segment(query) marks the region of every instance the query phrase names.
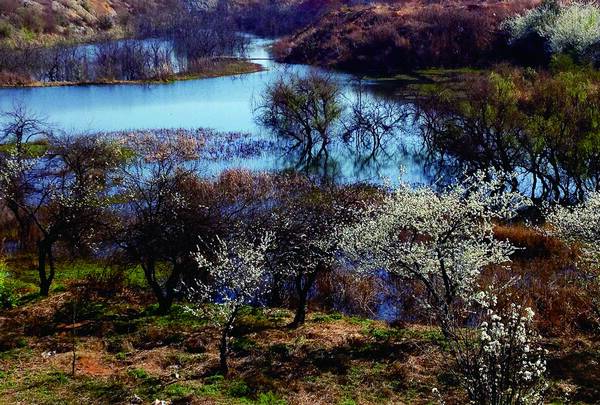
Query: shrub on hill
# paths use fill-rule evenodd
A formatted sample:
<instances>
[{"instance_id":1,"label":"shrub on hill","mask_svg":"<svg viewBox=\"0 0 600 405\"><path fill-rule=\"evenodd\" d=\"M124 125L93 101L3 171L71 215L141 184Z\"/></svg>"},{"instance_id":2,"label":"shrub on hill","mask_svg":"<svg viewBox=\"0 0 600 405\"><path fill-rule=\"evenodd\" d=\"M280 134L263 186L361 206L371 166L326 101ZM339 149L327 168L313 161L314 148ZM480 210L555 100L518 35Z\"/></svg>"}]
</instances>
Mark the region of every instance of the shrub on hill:
<instances>
[{"instance_id":1,"label":"shrub on hill","mask_svg":"<svg viewBox=\"0 0 600 405\"><path fill-rule=\"evenodd\" d=\"M554 55L564 53L568 54L578 61L590 61L597 63L599 59L598 50L600 46L600 6L594 2L574 2L568 5L563 5L556 0L548 0L538 7L515 17L508 19L505 24L509 37L509 43L517 49L526 49L531 50L538 54Z\"/></svg>"}]
</instances>

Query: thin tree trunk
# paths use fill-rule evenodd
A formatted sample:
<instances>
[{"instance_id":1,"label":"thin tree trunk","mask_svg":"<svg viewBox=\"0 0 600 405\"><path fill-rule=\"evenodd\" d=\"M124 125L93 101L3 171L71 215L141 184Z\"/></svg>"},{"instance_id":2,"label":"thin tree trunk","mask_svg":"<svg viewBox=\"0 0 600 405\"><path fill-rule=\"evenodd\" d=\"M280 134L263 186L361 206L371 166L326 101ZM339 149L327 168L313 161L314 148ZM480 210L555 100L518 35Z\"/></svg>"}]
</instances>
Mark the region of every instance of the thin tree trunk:
<instances>
[{"instance_id":1,"label":"thin tree trunk","mask_svg":"<svg viewBox=\"0 0 600 405\"><path fill-rule=\"evenodd\" d=\"M307 309L308 295L313 285L317 275L318 269L308 274L302 273L296 277L296 290L298 297L298 303L296 308L294 320L292 322L289 326L292 328L296 328L305 323Z\"/></svg>"},{"instance_id":2,"label":"thin tree trunk","mask_svg":"<svg viewBox=\"0 0 600 405\"><path fill-rule=\"evenodd\" d=\"M234 308L222 330L219 348L220 353L220 370L223 376L227 376L229 372L228 362L229 348L229 336L232 330L239 308Z\"/></svg>"},{"instance_id":3,"label":"thin tree trunk","mask_svg":"<svg viewBox=\"0 0 600 405\"><path fill-rule=\"evenodd\" d=\"M155 260L149 260L145 263L142 263L142 268L144 271L145 277L148 284L151 288L155 296L159 306L158 311L163 314L167 312L170 308L170 304L167 299L160 285L156 279Z\"/></svg>"},{"instance_id":4,"label":"thin tree trunk","mask_svg":"<svg viewBox=\"0 0 600 405\"><path fill-rule=\"evenodd\" d=\"M76 333L76 325L77 303L75 297L72 304L72 338L72 356L71 373L73 377L75 377L76 371L77 348Z\"/></svg>"},{"instance_id":5,"label":"thin tree trunk","mask_svg":"<svg viewBox=\"0 0 600 405\"><path fill-rule=\"evenodd\" d=\"M38 270L40 285L40 295L45 296L49 295L50 286L50 282L47 275L46 270L46 260L47 252L46 243L43 241L38 241Z\"/></svg>"},{"instance_id":6,"label":"thin tree trunk","mask_svg":"<svg viewBox=\"0 0 600 405\"><path fill-rule=\"evenodd\" d=\"M306 313L306 302L307 300L305 294L301 293L299 295L299 301L295 313L294 319L290 325L291 328L296 328L305 323Z\"/></svg>"},{"instance_id":7,"label":"thin tree trunk","mask_svg":"<svg viewBox=\"0 0 600 405\"><path fill-rule=\"evenodd\" d=\"M223 330L221 336L219 348L220 354L220 371L223 376L227 376L229 371L227 362L229 349L228 344L228 327L226 326Z\"/></svg>"}]
</instances>

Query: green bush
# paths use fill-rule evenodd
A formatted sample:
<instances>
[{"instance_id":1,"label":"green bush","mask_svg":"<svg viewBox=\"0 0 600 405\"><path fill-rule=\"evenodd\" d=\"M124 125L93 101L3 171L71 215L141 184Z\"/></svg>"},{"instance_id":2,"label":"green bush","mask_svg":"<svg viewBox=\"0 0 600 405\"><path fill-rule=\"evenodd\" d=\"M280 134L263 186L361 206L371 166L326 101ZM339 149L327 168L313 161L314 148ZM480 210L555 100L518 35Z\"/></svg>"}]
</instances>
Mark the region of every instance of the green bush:
<instances>
[{"instance_id":1,"label":"green bush","mask_svg":"<svg viewBox=\"0 0 600 405\"><path fill-rule=\"evenodd\" d=\"M553 55L563 53L568 53L578 60L597 59L596 51L600 45L600 6L594 2L576 1L565 6L556 0L545 1L538 7L510 19L505 22L511 43L524 40L530 42L534 36L542 39L547 51Z\"/></svg>"},{"instance_id":2,"label":"green bush","mask_svg":"<svg viewBox=\"0 0 600 405\"><path fill-rule=\"evenodd\" d=\"M8 21L0 20L0 39L4 39L9 38L12 36L13 31L13 27Z\"/></svg>"},{"instance_id":3,"label":"green bush","mask_svg":"<svg viewBox=\"0 0 600 405\"><path fill-rule=\"evenodd\" d=\"M260 393L257 400L257 403L261 405L285 405L287 402L283 399L282 399L276 394L270 391L266 393Z\"/></svg>"},{"instance_id":4,"label":"green bush","mask_svg":"<svg viewBox=\"0 0 600 405\"><path fill-rule=\"evenodd\" d=\"M181 398L186 397L192 394L193 393L193 389L187 386L185 386L178 384L173 384L168 386L165 390L165 394L172 398Z\"/></svg>"},{"instance_id":5,"label":"green bush","mask_svg":"<svg viewBox=\"0 0 600 405\"><path fill-rule=\"evenodd\" d=\"M553 73L567 72L572 71L576 71L578 68L578 66L570 55L562 53L555 55L551 58L550 69Z\"/></svg>"},{"instance_id":6,"label":"green bush","mask_svg":"<svg viewBox=\"0 0 600 405\"><path fill-rule=\"evenodd\" d=\"M250 395L251 391L250 387L247 385L245 381L241 380L235 380L230 383L227 391L229 396L237 398L241 398Z\"/></svg>"},{"instance_id":7,"label":"green bush","mask_svg":"<svg viewBox=\"0 0 600 405\"><path fill-rule=\"evenodd\" d=\"M146 370L139 368L136 368L128 370L128 374L132 377L141 380L145 380L150 378L150 376L147 372Z\"/></svg>"},{"instance_id":8,"label":"green bush","mask_svg":"<svg viewBox=\"0 0 600 405\"><path fill-rule=\"evenodd\" d=\"M18 298L12 282L6 269L6 265L3 259L0 259L0 308L9 309L16 305L17 299Z\"/></svg>"}]
</instances>

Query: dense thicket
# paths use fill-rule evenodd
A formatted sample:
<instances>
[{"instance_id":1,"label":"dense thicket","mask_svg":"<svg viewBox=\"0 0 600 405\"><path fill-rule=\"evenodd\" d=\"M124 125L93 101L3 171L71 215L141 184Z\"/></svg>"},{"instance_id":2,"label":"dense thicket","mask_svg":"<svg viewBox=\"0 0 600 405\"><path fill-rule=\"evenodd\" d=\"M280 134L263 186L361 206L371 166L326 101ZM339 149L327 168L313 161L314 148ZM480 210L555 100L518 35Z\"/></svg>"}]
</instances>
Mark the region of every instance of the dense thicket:
<instances>
[{"instance_id":1,"label":"dense thicket","mask_svg":"<svg viewBox=\"0 0 600 405\"><path fill-rule=\"evenodd\" d=\"M548 60L551 56L563 54L567 54L580 63L599 63L600 35L600 6L594 2L584 2L578 1L565 3L555 0L546 0L538 7L506 20L504 26L509 36L509 43L519 59L528 63L537 64Z\"/></svg>"},{"instance_id":2,"label":"dense thicket","mask_svg":"<svg viewBox=\"0 0 600 405\"><path fill-rule=\"evenodd\" d=\"M531 197L545 200L580 201L589 193L600 188L598 160L600 152L600 129L599 125L600 97L594 73L586 71L566 71L553 75L546 73L515 69L504 69L479 78L463 93L449 91L436 93L420 104L425 121L424 137L432 164L439 169L439 173L454 176L465 170L470 173L491 167L502 171L520 173L512 187L526 191Z\"/></svg>"}]
</instances>

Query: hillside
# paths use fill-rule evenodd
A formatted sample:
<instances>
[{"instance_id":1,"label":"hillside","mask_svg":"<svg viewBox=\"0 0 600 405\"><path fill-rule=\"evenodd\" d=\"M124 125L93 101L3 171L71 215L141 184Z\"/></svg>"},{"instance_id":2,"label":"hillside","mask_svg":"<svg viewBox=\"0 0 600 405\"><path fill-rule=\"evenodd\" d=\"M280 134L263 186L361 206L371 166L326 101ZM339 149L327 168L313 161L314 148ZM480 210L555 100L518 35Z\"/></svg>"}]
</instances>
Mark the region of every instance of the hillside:
<instances>
[{"instance_id":1,"label":"hillside","mask_svg":"<svg viewBox=\"0 0 600 405\"><path fill-rule=\"evenodd\" d=\"M247 31L272 36L291 33L311 23L324 14L340 7L365 3L364 1L348 0L288 0L275 2L266 0L145 0L1 0L0 5L0 39L13 39L36 40L52 38L66 38L72 40L88 39L95 36L110 34L117 35L132 34L149 35L156 34L156 30L170 25L173 19L192 8L215 10L220 14L234 17L240 28Z\"/></svg>"},{"instance_id":2,"label":"hillside","mask_svg":"<svg viewBox=\"0 0 600 405\"><path fill-rule=\"evenodd\" d=\"M499 24L507 17L534 6L539 0L517 0L509 2L496 0L483 2L462 0L442 2L431 2L415 0L392 5L381 4L341 8L326 15L316 23L279 43L277 47L279 58L287 62L315 64L353 70L375 70L380 71L438 66L453 67L477 64L484 59L489 60L502 44Z\"/></svg>"},{"instance_id":3,"label":"hillside","mask_svg":"<svg viewBox=\"0 0 600 405\"><path fill-rule=\"evenodd\" d=\"M0 39L22 39L29 40L56 37L62 37L72 39L85 38L100 34L125 32L133 23L133 17L148 12L166 4L166 1L158 0L143 1L139 0L3 0L0 4Z\"/></svg>"}]
</instances>

